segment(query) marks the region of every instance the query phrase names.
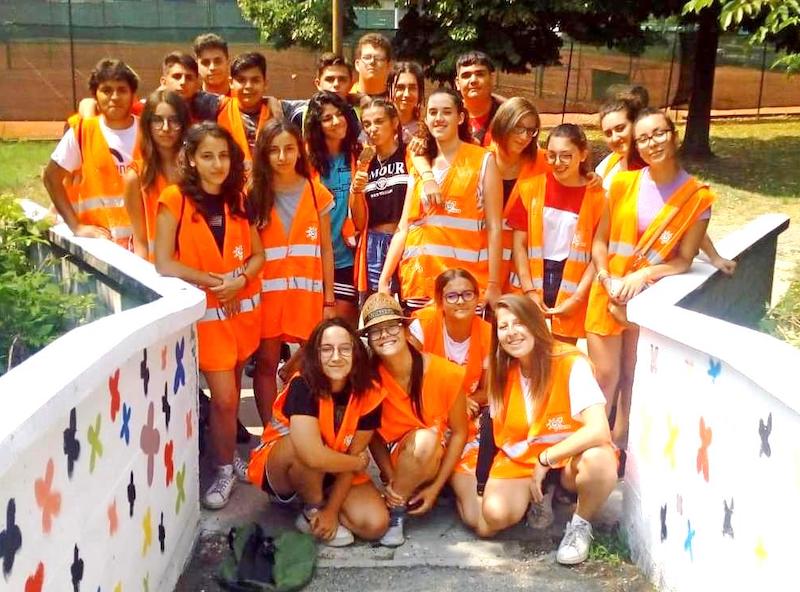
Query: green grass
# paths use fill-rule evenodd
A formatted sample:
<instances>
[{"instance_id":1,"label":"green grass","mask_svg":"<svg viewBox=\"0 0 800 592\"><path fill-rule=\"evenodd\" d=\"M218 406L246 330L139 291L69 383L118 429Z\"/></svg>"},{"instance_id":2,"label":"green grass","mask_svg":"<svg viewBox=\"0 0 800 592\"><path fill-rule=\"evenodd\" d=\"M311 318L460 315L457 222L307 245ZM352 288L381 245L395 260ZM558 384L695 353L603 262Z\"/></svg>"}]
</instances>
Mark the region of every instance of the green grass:
<instances>
[{"instance_id":1,"label":"green grass","mask_svg":"<svg viewBox=\"0 0 800 592\"><path fill-rule=\"evenodd\" d=\"M595 530L593 534L594 538L590 551L589 558L594 561L601 562L614 567L631 562L630 551L626 540L620 526L616 526L610 531Z\"/></svg>"},{"instance_id":2,"label":"green grass","mask_svg":"<svg viewBox=\"0 0 800 592\"><path fill-rule=\"evenodd\" d=\"M49 199L40 179L41 171L47 163L56 143L51 141L0 141L0 193L10 193L17 197L30 199L44 205L49 205Z\"/></svg>"},{"instance_id":3,"label":"green grass","mask_svg":"<svg viewBox=\"0 0 800 592\"><path fill-rule=\"evenodd\" d=\"M760 323L760 328L764 331L795 346L800 348L800 265L795 270L794 279L784 297L776 306L769 310Z\"/></svg>"}]
</instances>

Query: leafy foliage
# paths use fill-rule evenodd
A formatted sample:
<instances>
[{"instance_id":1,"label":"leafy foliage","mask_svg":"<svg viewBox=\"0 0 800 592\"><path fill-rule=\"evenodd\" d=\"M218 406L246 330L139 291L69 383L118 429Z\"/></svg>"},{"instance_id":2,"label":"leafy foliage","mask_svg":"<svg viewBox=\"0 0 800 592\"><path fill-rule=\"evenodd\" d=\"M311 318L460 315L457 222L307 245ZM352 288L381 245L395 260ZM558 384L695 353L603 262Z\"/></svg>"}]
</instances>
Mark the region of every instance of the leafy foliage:
<instances>
[{"instance_id":1,"label":"leafy foliage","mask_svg":"<svg viewBox=\"0 0 800 592\"><path fill-rule=\"evenodd\" d=\"M9 355L12 345L16 351L22 350L30 354L40 349L73 325L84 320L95 303L92 295L76 295L63 293L59 285L45 269L47 265L35 266L30 256L31 250L45 241L46 223L29 221L21 208L9 194L0 195L0 374L7 368Z\"/></svg>"},{"instance_id":2,"label":"leafy foliage","mask_svg":"<svg viewBox=\"0 0 800 592\"><path fill-rule=\"evenodd\" d=\"M582 43L614 47L635 54L641 53L650 39L639 25L652 13L663 15L680 10L681 3L674 0L646 3L635 0L598 1L554 0L538 2L521 0L428 0L419 7L415 1L401 23L394 42L398 56L415 60L425 65L429 77L440 80L452 79L457 56L471 49L479 49L489 54L503 72L528 73L536 66L557 64L565 36Z\"/></svg>"},{"instance_id":3,"label":"leafy foliage","mask_svg":"<svg viewBox=\"0 0 800 592\"><path fill-rule=\"evenodd\" d=\"M312 49L329 49L331 45L332 4L330 0L237 0L245 18L250 21L259 29L263 41L278 49L283 49L296 45ZM374 4L373 0L357 0L350 2L344 2L344 30L346 35L356 29L356 20L352 5L368 6Z\"/></svg>"},{"instance_id":4,"label":"leafy foliage","mask_svg":"<svg viewBox=\"0 0 800 592\"><path fill-rule=\"evenodd\" d=\"M684 5L683 14L695 14L706 8L716 5L720 7L719 21L722 28L728 30L741 28L752 31L750 38L752 44L762 44L769 41L774 42L777 48L784 50L785 54L773 62L773 67L784 67L791 73L800 72L800 0L691 0Z\"/></svg>"}]
</instances>

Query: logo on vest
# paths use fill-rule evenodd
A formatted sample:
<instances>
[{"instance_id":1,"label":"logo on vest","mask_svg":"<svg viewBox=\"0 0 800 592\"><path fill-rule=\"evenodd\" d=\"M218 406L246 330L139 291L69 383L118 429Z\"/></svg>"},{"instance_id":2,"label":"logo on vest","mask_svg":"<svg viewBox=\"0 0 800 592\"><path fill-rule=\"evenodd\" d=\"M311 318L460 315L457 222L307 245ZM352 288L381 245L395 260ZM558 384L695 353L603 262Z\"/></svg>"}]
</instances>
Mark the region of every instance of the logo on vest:
<instances>
[{"instance_id":1,"label":"logo on vest","mask_svg":"<svg viewBox=\"0 0 800 592\"><path fill-rule=\"evenodd\" d=\"M445 211L450 214L460 214L461 210L458 206L456 200L447 200L444 205Z\"/></svg>"},{"instance_id":2,"label":"logo on vest","mask_svg":"<svg viewBox=\"0 0 800 592\"><path fill-rule=\"evenodd\" d=\"M244 259L244 249L242 245L236 245L233 249L233 257L239 261L243 261Z\"/></svg>"},{"instance_id":3,"label":"logo on vest","mask_svg":"<svg viewBox=\"0 0 800 592\"><path fill-rule=\"evenodd\" d=\"M577 249L582 247L583 246L583 242L581 234L582 233L576 232L573 237L572 242L571 244L573 248Z\"/></svg>"},{"instance_id":4,"label":"logo on vest","mask_svg":"<svg viewBox=\"0 0 800 592\"><path fill-rule=\"evenodd\" d=\"M670 230L665 230L661 235L659 239L659 242L664 245L665 245L671 240L673 236L673 232L669 231Z\"/></svg>"},{"instance_id":5,"label":"logo on vest","mask_svg":"<svg viewBox=\"0 0 800 592\"><path fill-rule=\"evenodd\" d=\"M562 415L557 415L551 417L547 419L546 426L547 430L552 432L556 432L568 430L570 428L566 424L564 419Z\"/></svg>"},{"instance_id":6,"label":"logo on vest","mask_svg":"<svg viewBox=\"0 0 800 592\"><path fill-rule=\"evenodd\" d=\"M316 239L318 235L318 231L316 226L310 226L306 229L305 234L306 238L310 239L311 240L316 240Z\"/></svg>"}]
</instances>

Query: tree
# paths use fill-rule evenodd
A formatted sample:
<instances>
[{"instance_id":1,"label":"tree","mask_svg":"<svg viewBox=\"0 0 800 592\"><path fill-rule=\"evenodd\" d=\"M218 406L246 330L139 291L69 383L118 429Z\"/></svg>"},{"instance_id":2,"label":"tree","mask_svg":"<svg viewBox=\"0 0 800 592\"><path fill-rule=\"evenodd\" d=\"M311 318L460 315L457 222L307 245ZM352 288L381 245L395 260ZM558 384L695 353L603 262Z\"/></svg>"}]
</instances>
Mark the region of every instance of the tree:
<instances>
[{"instance_id":1,"label":"tree","mask_svg":"<svg viewBox=\"0 0 800 592\"><path fill-rule=\"evenodd\" d=\"M332 42L331 28L332 18L332 4L330 0L237 0L244 17L251 22L259 29L262 40L277 49L283 49L296 45L312 49L330 49ZM374 0L354 0L347 3L343 16L345 35L356 29L356 18L353 5L368 6L374 4Z\"/></svg>"},{"instance_id":2,"label":"tree","mask_svg":"<svg viewBox=\"0 0 800 592\"><path fill-rule=\"evenodd\" d=\"M709 142L709 132L717 49L721 30L740 29L751 32L750 43L755 44L772 43L787 54L777 59L773 66L785 66L789 72L800 70L800 2L793 0L691 0L684 5L682 12L685 18L696 18L698 25L696 58L694 64L694 81L683 151L687 155L694 158L704 158L712 155Z\"/></svg>"},{"instance_id":3,"label":"tree","mask_svg":"<svg viewBox=\"0 0 800 592\"><path fill-rule=\"evenodd\" d=\"M722 29L727 30L740 28L751 29L750 41L751 45L759 45L771 40L778 50L786 54L778 57L772 66L785 68L790 74L800 72L800 0L728 0L720 2L719 0L693 0L686 3L683 10L683 14L698 13L707 8L714 7L718 8L718 18Z\"/></svg>"},{"instance_id":4,"label":"tree","mask_svg":"<svg viewBox=\"0 0 800 592\"><path fill-rule=\"evenodd\" d=\"M635 54L642 52L649 38L639 25L654 11L662 15L677 11L683 4L676 0L645 3L638 0L595 0L591 1L553 0L547 2L495 0L427 0L412 5L400 25L394 43L397 55L418 61L424 65L428 76L438 80L452 79L457 56L470 49L479 49L489 54L504 72L527 73L537 66L558 64L564 34L579 42L614 47Z\"/></svg>"}]
</instances>

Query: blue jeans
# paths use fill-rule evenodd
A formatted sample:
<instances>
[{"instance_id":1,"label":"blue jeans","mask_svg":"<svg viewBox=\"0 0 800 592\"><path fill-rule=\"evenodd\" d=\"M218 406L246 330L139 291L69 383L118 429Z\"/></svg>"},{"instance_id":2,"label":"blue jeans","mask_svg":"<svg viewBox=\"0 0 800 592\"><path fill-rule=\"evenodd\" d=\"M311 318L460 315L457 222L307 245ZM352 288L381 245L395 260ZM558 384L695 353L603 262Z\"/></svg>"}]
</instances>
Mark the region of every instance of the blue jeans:
<instances>
[{"instance_id":1,"label":"blue jeans","mask_svg":"<svg viewBox=\"0 0 800 592\"><path fill-rule=\"evenodd\" d=\"M551 308L554 307L562 280L563 272L566 261L556 261L543 259L543 298L545 305Z\"/></svg>"}]
</instances>

